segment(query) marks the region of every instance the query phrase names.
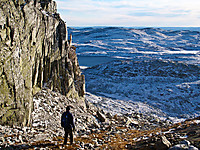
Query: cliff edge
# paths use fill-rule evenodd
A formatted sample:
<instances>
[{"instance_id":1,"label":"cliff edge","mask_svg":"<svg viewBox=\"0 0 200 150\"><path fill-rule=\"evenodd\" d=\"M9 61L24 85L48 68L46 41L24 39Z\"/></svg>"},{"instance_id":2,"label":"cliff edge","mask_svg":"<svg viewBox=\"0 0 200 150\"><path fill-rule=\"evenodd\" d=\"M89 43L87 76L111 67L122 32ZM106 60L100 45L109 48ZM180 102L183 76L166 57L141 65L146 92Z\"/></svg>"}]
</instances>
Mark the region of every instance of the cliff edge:
<instances>
[{"instance_id":1,"label":"cliff edge","mask_svg":"<svg viewBox=\"0 0 200 150\"><path fill-rule=\"evenodd\" d=\"M33 95L39 91L42 87L46 87L50 89L61 93L70 98L76 99L78 104L85 108L84 98L85 86L85 79L80 70L76 54L76 48L70 44L73 41L68 41L68 35L65 23L60 17L57 12L56 3L51 0L15 0L9 1L5 0L1 0L0 5L0 85L0 125L21 125L23 126L31 124L31 113L33 109Z\"/></svg>"}]
</instances>

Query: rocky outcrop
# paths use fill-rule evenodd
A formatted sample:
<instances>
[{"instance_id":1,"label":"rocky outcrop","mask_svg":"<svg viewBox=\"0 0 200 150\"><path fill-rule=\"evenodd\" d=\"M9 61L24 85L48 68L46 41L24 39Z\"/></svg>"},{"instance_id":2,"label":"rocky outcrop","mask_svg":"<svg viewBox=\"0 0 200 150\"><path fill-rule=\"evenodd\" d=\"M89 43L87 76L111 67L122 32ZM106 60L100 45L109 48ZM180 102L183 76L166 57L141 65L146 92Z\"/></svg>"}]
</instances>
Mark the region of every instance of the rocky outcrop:
<instances>
[{"instance_id":1,"label":"rocky outcrop","mask_svg":"<svg viewBox=\"0 0 200 150\"><path fill-rule=\"evenodd\" d=\"M5 125L31 125L31 113L33 109L33 95L39 91L43 87L47 87L52 90L57 91L71 98L76 99L79 104L85 107L84 100L84 83L85 85L84 77L81 73L77 59L76 52L76 48L69 44L67 31L66 28L65 23L60 17L56 9L56 3L51 0L25 0L12 0L14 1L1 0L0 5L0 85L0 124Z\"/></svg>"}]
</instances>

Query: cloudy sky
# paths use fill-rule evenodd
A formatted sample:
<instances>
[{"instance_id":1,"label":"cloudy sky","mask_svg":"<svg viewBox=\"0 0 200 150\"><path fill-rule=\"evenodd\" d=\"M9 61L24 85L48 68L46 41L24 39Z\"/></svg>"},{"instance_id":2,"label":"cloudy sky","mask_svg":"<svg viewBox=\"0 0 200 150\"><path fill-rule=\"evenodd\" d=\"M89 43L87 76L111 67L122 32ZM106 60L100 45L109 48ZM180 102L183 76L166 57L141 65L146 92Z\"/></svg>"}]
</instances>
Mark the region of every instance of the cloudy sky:
<instances>
[{"instance_id":1,"label":"cloudy sky","mask_svg":"<svg viewBox=\"0 0 200 150\"><path fill-rule=\"evenodd\" d=\"M140 26L145 27L143 26L150 27L200 27L200 0L55 0L57 3L58 11L61 15L62 18L66 21L68 26L126 26L131 27Z\"/></svg>"}]
</instances>

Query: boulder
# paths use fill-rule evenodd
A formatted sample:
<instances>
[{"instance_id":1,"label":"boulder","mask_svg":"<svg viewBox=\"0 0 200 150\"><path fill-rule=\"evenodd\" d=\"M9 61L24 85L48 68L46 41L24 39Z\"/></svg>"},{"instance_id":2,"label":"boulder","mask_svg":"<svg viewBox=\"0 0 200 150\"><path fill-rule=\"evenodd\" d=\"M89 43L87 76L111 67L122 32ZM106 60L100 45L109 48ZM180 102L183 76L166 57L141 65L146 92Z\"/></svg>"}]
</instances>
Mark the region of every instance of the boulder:
<instances>
[{"instance_id":1,"label":"boulder","mask_svg":"<svg viewBox=\"0 0 200 150\"><path fill-rule=\"evenodd\" d=\"M96 121L93 122L94 127L99 129L100 127L99 123Z\"/></svg>"},{"instance_id":2,"label":"boulder","mask_svg":"<svg viewBox=\"0 0 200 150\"><path fill-rule=\"evenodd\" d=\"M105 115L110 119L114 118L113 117L111 113L110 112Z\"/></svg>"},{"instance_id":3,"label":"boulder","mask_svg":"<svg viewBox=\"0 0 200 150\"><path fill-rule=\"evenodd\" d=\"M170 148L169 150L198 150L198 148L197 148L192 145L190 145L190 142L186 140L182 141L181 140L180 144L178 144Z\"/></svg>"},{"instance_id":4,"label":"boulder","mask_svg":"<svg viewBox=\"0 0 200 150\"><path fill-rule=\"evenodd\" d=\"M127 125L128 126L135 127L139 127L139 122L136 120L131 118L127 118L126 126Z\"/></svg>"},{"instance_id":5,"label":"boulder","mask_svg":"<svg viewBox=\"0 0 200 150\"><path fill-rule=\"evenodd\" d=\"M106 116L99 111L97 111L97 115L96 113L98 120L100 120L101 122L105 122L106 120Z\"/></svg>"},{"instance_id":6,"label":"boulder","mask_svg":"<svg viewBox=\"0 0 200 150\"><path fill-rule=\"evenodd\" d=\"M155 145L156 150L168 150L170 148L171 144L167 139L165 136L161 136L160 141L159 139L156 143L156 147Z\"/></svg>"}]
</instances>

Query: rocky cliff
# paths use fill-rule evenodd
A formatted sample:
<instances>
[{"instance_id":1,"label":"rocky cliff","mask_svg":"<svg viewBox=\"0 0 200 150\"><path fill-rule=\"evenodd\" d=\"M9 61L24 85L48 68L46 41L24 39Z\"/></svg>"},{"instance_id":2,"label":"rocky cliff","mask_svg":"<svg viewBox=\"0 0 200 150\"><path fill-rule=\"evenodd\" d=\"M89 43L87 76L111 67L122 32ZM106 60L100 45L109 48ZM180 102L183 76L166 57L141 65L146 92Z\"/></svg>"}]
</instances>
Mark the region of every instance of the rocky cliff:
<instances>
[{"instance_id":1,"label":"rocky cliff","mask_svg":"<svg viewBox=\"0 0 200 150\"><path fill-rule=\"evenodd\" d=\"M81 73L77 59L76 52L76 48L71 45L71 41L68 41L68 36L65 23L60 17L57 11L55 2L51 0L14 0L10 1L6 0L1 0L0 5L0 80L0 124L5 125L31 125L31 113L33 109L33 95L39 91L42 87L46 87L52 90L57 91L70 98L76 99L79 104L85 107L84 98L84 89L85 85L84 77Z\"/></svg>"}]
</instances>

